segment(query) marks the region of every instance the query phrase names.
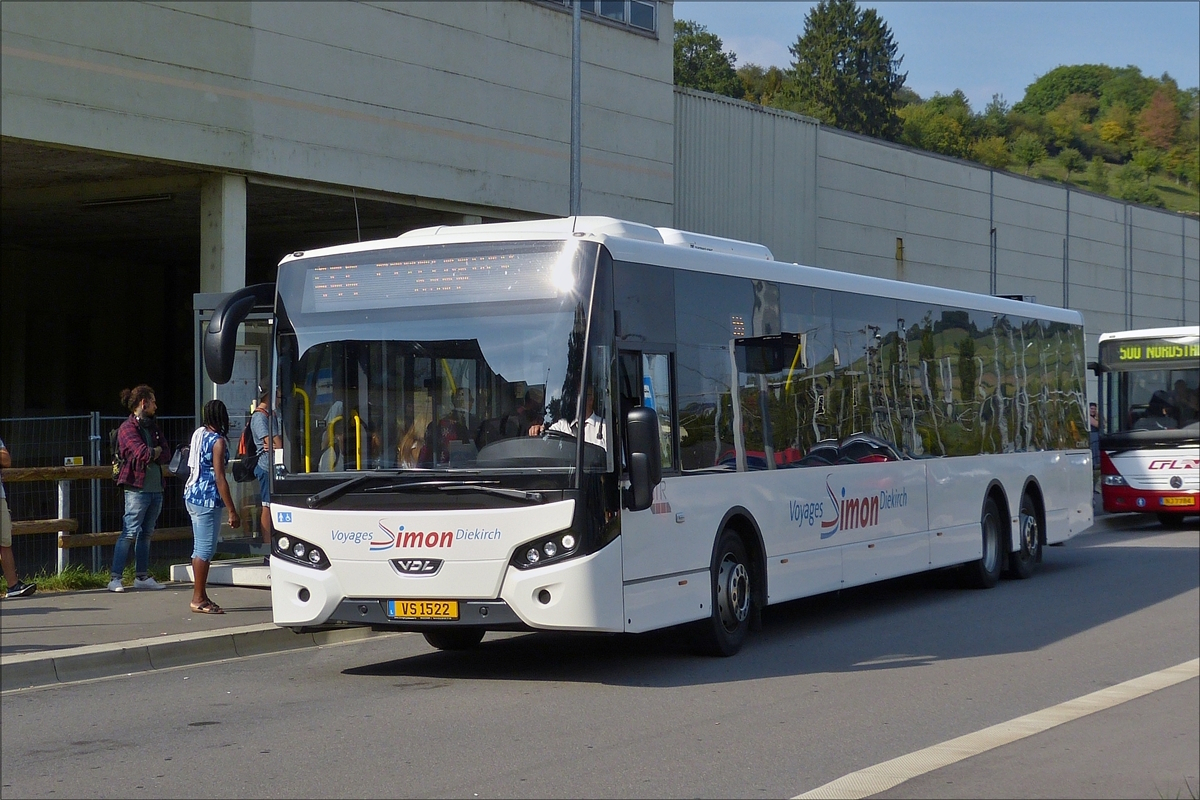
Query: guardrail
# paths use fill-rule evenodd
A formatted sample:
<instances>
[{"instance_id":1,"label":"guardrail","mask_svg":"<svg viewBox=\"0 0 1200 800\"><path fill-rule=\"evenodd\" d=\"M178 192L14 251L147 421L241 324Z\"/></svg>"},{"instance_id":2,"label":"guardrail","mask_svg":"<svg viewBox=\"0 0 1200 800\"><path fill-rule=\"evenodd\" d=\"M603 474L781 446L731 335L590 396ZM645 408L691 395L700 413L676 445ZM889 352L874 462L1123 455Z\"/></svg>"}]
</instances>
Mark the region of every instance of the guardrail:
<instances>
[{"instance_id":1,"label":"guardrail","mask_svg":"<svg viewBox=\"0 0 1200 800\"><path fill-rule=\"evenodd\" d=\"M70 485L72 481L103 479L112 480L111 465L75 466L12 468L0 470L0 476L6 484L45 481L57 481L57 519L13 520L13 536L50 533L57 533L58 547L57 570L60 574L66 567L68 562L67 553L70 548L89 547L115 544L122 531L77 534L79 522L71 516L70 501ZM192 538L192 530L190 526L155 529L152 535L152 541L162 541Z\"/></svg>"}]
</instances>

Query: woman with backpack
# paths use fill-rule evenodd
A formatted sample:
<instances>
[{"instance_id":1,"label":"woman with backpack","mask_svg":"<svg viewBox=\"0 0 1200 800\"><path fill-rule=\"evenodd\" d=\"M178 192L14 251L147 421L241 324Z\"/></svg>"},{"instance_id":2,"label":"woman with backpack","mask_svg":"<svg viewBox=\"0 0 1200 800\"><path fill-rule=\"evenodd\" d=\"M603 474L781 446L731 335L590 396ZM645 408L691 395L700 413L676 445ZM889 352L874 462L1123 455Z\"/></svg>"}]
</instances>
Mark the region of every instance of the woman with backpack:
<instances>
[{"instance_id":1,"label":"woman with backpack","mask_svg":"<svg viewBox=\"0 0 1200 800\"><path fill-rule=\"evenodd\" d=\"M229 523L232 528L240 528L241 521L232 498L225 472L229 451L228 435L229 419L227 408L221 400L214 399L203 405L201 419L203 425L194 432L190 444L189 475L184 490L184 500L192 522L194 541L192 560L194 588L190 607L194 612L208 614L224 614L223 610L207 596L206 586L209 569L216 547L221 521L221 508L228 508Z\"/></svg>"}]
</instances>

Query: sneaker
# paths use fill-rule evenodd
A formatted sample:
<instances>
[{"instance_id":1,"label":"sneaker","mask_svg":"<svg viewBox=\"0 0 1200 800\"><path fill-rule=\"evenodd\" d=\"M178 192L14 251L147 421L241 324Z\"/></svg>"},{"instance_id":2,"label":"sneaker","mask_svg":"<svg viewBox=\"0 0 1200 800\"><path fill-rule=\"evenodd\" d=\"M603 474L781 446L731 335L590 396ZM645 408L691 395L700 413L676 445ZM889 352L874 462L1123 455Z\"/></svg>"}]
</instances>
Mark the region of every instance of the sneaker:
<instances>
[{"instance_id":1,"label":"sneaker","mask_svg":"<svg viewBox=\"0 0 1200 800\"><path fill-rule=\"evenodd\" d=\"M15 586L8 587L6 597L10 599L20 597L26 597L35 593L37 585L24 583L19 581Z\"/></svg>"},{"instance_id":2,"label":"sneaker","mask_svg":"<svg viewBox=\"0 0 1200 800\"><path fill-rule=\"evenodd\" d=\"M166 587L150 576L145 577L147 578L135 578L133 585L133 588L141 590L161 590Z\"/></svg>"},{"instance_id":3,"label":"sneaker","mask_svg":"<svg viewBox=\"0 0 1200 800\"><path fill-rule=\"evenodd\" d=\"M126 590L120 578L113 578L109 583L107 587L108 591L118 593L124 593Z\"/></svg>"}]
</instances>

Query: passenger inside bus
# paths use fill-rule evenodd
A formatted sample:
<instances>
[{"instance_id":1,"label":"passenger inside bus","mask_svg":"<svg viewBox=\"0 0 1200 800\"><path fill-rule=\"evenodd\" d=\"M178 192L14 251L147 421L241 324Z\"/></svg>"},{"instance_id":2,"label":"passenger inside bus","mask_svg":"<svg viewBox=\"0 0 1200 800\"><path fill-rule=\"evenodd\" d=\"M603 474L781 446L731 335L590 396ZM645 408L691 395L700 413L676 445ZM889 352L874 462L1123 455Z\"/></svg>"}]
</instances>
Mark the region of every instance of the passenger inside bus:
<instances>
[{"instance_id":1,"label":"passenger inside bus","mask_svg":"<svg viewBox=\"0 0 1200 800\"><path fill-rule=\"evenodd\" d=\"M1170 400L1165 391L1159 390L1154 393L1147 407L1146 414L1133 425L1133 430L1158 430L1173 429L1178 427L1177 420L1171 415Z\"/></svg>"},{"instance_id":2,"label":"passenger inside bus","mask_svg":"<svg viewBox=\"0 0 1200 800\"><path fill-rule=\"evenodd\" d=\"M1179 378L1174 385L1173 398L1176 416L1181 427L1196 422L1200 417L1200 390L1188 386L1185 380Z\"/></svg>"}]
</instances>

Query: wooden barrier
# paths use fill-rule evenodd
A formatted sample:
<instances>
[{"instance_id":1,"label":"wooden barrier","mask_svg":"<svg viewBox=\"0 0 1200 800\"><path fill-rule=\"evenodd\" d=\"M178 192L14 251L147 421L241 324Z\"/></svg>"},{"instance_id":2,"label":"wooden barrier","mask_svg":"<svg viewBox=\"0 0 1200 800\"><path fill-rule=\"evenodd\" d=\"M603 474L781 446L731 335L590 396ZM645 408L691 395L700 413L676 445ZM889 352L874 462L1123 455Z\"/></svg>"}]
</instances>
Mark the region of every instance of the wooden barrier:
<instances>
[{"instance_id":1,"label":"wooden barrier","mask_svg":"<svg viewBox=\"0 0 1200 800\"><path fill-rule=\"evenodd\" d=\"M75 480L112 480L112 470L110 465L93 466L79 466L12 468L0 470L0 477L6 483L53 481L58 482L58 495L59 517L54 519L13 521L13 536L23 535L57 533L59 553L58 564L60 573L66 566L66 550L76 547L87 547L115 544L121 535L121 531L78 534L79 522L69 516L69 482ZM165 541L191 538L193 534L191 526L156 529L152 534L151 541Z\"/></svg>"},{"instance_id":2,"label":"wooden barrier","mask_svg":"<svg viewBox=\"0 0 1200 800\"><path fill-rule=\"evenodd\" d=\"M58 547L63 548L69 548L87 546L113 545L121 535L121 531L111 532L89 533L69 535L60 535ZM182 527L160 528L154 530L151 536L151 542L189 539L193 537L193 529L189 526Z\"/></svg>"}]
</instances>

